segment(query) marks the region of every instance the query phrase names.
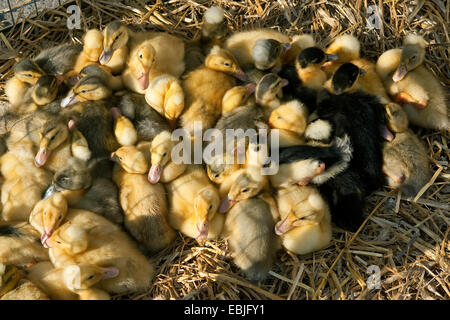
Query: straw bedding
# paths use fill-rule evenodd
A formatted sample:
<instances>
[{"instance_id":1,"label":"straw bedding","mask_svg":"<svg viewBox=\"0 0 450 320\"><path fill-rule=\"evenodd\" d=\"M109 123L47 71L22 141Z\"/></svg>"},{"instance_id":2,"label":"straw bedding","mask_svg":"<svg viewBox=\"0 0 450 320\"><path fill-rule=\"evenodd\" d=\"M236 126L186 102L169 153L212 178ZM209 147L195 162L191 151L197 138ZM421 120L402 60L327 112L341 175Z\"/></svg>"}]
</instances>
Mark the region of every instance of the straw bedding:
<instances>
[{"instance_id":1,"label":"straw bedding","mask_svg":"<svg viewBox=\"0 0 450 320\"><path fill-rule=\"evenodd\" d=\"M248 282L231 262L225 241L208 241L200 246L195 240L179 236L173 245L152 258L158 266L158 275L149 291L131 296L112 297L116 299L406 299L450 299L450 261L449 224L450 214L449 133L413 128L426 145L434 175L414 201L407 201L396 192L385 189L375 192L367 201L366 220L355 234L334 227L332 244L328 248L311 254L300 256L282 250L266 281L256 284ZM335 37L343 33L353 33L361 41L363 57L374 60L384 51L401 45L404 35L410 32L417 32L424 35L429 44L426 53L426 64L447 88L450 83L450 2L441 0L422 1L342 0L323 1L309 0L303 1L289 0L205 1L201 0L133 1L78 0L69 2L82 7L81 30L68 30L66 26L66 6L43 12L37 17L25 19L0 35L0 103L7 101L2 88L12 74L11 68L19 57L34 55L43 48L64 42L80 42L83 31L92 28L101 28L113 19L119 19L140 29L167 31L190 39L199 32L204 11L213 4L223 7L231 31L263 27L275 28L290 35L301 33L312 33L319 45L325 46ZM368 8L372 5L377 5L382 15L381 28L367 29ZM368 286L373 270L379 267L381 278L380 288Z\"/></svg>"}]
</instances>

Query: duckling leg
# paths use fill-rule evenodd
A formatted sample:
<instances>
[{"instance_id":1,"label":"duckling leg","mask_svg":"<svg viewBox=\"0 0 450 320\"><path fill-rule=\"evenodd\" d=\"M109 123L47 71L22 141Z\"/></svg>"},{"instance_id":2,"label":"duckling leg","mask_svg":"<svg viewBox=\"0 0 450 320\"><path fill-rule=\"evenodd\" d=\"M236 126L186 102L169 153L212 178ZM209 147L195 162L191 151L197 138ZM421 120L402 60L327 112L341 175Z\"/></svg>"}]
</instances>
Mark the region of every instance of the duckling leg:
<instances>
[{"instance_id":1,"label":"duckling leg","mask_svg":"<svg viewBox=\"0 0 450 320\"><path fill-rule=\"evenodd\" d=\"M420 101L414 98L409 94L403 91L395 95L394 102L402 104L409 104L413 106L418 109L422 109L426 107L428 102L429 101Z\"/></svg>"}]
</instances>

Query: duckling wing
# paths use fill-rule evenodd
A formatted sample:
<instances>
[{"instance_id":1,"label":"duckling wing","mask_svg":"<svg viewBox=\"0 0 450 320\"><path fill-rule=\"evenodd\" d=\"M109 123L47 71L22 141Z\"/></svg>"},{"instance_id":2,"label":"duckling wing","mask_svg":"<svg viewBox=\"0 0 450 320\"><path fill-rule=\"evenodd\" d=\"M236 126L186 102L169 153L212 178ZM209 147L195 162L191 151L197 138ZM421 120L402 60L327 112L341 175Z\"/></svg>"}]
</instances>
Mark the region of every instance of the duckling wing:
<instances>
[{"instance_id":1,"label":"duckling wing","mask_svg":"<svg viewBox=\"0 0 450 320\"><path fill-rule=\"evenodd\" d=\"M82 45L76 44L65 44L53 47L43 50L34 60L43 70L50 74L56 75L60 75L64 74L72 69L78 56L82 51Z\"/></svg>"}]
</instances>

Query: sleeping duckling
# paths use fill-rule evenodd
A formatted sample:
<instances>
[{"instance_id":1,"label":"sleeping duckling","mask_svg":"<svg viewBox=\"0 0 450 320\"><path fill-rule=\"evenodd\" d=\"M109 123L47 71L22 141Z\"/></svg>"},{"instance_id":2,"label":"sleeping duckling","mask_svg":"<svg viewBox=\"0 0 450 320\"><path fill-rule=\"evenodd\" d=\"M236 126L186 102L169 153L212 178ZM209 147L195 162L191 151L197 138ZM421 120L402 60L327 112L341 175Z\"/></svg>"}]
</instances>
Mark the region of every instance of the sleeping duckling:
<instances>
[{"instance_id":1,"label":"sleeping duckling","mask_svg":"<svg viewBox=\"0 0 450 320\"><path fill-rule=\"evenodd\" d=\"M50 257L57 268L66 267L74 264L81 265L88 263L96 266L107 267L116 274L113 278L102 281L95 286L113 294L123 294L142 291L148 289L155 272L153 264L140 252L131 237L123 231L120 226L115 225L106 219L89 211L74 209L69 209L62 232L58 232L49 240L50 248ZM74 242L81 246L73 246ZM84 289L79 287L74 289Z\"/></svg>"},{"instance_id":2,"label":"sleeping duckling","mask_svg":"<svg viewBox=\"0 0 450 320\"><path fill-rule=\"evenodd\" d=\"M321 49L317 47L310 47L303 50L298 56L295 62L295 66L297 71L297 74L302 83L302 85L312 89L317 90L321 89L327 78L326 73L320 68L324 63L336 60L338 56L334 54L330 54L326 53Z\"/></svg>"},{"instance_id":3,"label":"sleeping duckling","mask_svg":"<svg viewBox=\"0 0 450 320\"><path fill-rule=\"evenodd\" d=\"M74 104L78 102L84 102L89 101L100 100L105 99L111 96L112 92L111 88L100 78L96 76L87 76L80 79L77 83L70 91L67 95L61 102L61 107L65 108Z\"/></svg>"},{"instance_id":4,"label":"sleeping duckling","mask_svg":"<svg viewBox=\"0 0 450 320\"><path fill-rule=\"evenodd\" d=\"M315 187L293 185L283 189L279 189L277 193L277 202L281 219L275 226L275 233L281 237L282 246L296 254L305 254L325 248L330 244L332 234L331 223L331 218L328 206Z\"/></svg>"},{"instance_id":5,"label":"sleeping duckling","mask_svg":"<svg viewBox=\"0 0 450 320\"><path fill-rule=\"evenodd\" d=\"M392 188L400 188L403 194L408 197L414 197L427 182L431 179L432 173L429 166L428 154L423 143L408 127L407 116L401 106L393 103L386 106L387 120L389 128L395 132L395 137L392 141L384 143L383 152L383 171L388 177L388 185Z\"/></svg>"},{"instance_id":6,"label":"sleeping duckling","mask_svg":"<svg viewBox=\"0 0 450 320\"><path fill-rule=\"evenodd\" d=\"M304 144L303 136L306 129L308 118L308 109L304 104L297 100L293 100L284 104L273 110L269 118L268 123L272 129L277 129L280 136L279 146L284 147Z\"/></svg>"},{"instance_id":7,"label":"sleeping duckling","mask_svg":"<svg viewBox=\"0 0 450 320\"><path fill-rule=\"evenodd\" d=\"M147 40L142 42L131 40L131 44L130 51L126 67L122 74L122 80L125 87L136 93L144 94L150 82L155 78L163 74L169 74L177 78L181 76L185 68L184 61L184 44L182 40L169 34L163 33L157 33Z\"/></svg>"},{"instance_id":8,"label":"sleeping duckling","mask_svg":"<svg viewBox=\"0 0 450 320\"><path fill-rule=\"evenodd\" d=\"M224 48L230 51L236 58L240 66L245 69L250 68L254 66L258 69L263 70L267 70L281 65L280 56L290 47L290 40L288 36L274 30L268 29L256 29L256 30L237 32L226 39L224 46Z\"/></svg>"},{"instance_id":9,"label":"sleeping duckling","mask_svg":"<svg viewBox=\"0 0 450 320\"><path fill-rule=\"evenodd\" d=\"M145 93L145 100L149 105L168 120L173 130L176 126L176 121L181 114L184 108L184 93L180 81L175 76L168 74L163 74L163 75L155 77L150 83Z\"/></svg>"},{"instance_id":10,"label":"sleeping duckling","mask_svg":"<svg viewBox=\"0 0 450 320\"><path fill-rule=\"evenodd\" d=\"M223 115L231 111L240 106L245 105L247 101L250 96L254 92L256 88L255 84L251 83L244 86L237 86L233 87L227 91L223 97L222 102L222 115Z\"/></svg>"},{"instance_id":11,"label":"sleeping duckling","mask_svg":"<svg viewBox=\"0 0 450 320\"><path fill-rule=\"evenodd\" d=\"M26 222L0 222L0 264L20 266L25 266L31 262L36 261L45 261L49 260L48 253L46 249L40 244L40 233L32 226Z\"/></svg>"},{"instance_id":12,"label":"sleeping duckling","mask_svg":"<svg viewBox=\"0 0 450 320\"><path fill-rule=\"evenodd\" d=\"M255 94L256 103L264 108L265 119L268 119L272 111L276 108L280 106L281 102L280 100L283 96L282 88L288 85L288 81L279 77L273 73L265 74L256 85Z\"/></svg>"},{"instance_id":13,"label":"sleeping duckling","mask_svg":"<svg viewBox=\"0 0 450 320\"><path fill-rule=\"evenodd\" d=\"M444 90L439 82L423 64L425 56L425 49L426 45L425 41L422 37L411 34L405 38L403 49L395 49L389 50L382 54L378 59L376 69L378 73L383 80L388 92L395 102L403 104L410 123L426 128L440 130L449 130L450 123Z\"/></svg>"},{"instance_id":14,"label":"sleeping duckling","mask_svg":"<svg viewBox=\"0 0 450 320\"><path fill-rule=\"evenodd\" d=\"M205 62L205 66L197 69L189 73L183 81L183 89L185 96L185 109L180 118L181 126L192 135L194 131L194 122L201 122L203 130L210 128L214 125L221 113L222 109L221 103L224 95L227 91L235 85L235 80L231 75L242 78L245 75L239 67L235 58L228 51L215 46L207 57Z\"/></svg>"},{"instance_id":15,"label":"sleeping duckling","mask_svg":"<svg viewBox=\"0 0 450 320\"><path fill-rule=\"evenodd\" d=\"M164 188L161 184L150 184L147 179L147 175L128 173L116 164L113 174L113 180L118 185L120 201L124 214L124 223L126 228L137 241L144 244L151 253L155 253L165 248L171 244L175 237L175 233L167 221L168 217L168 211L166 198Z\"/></svg>"},{"instance_id":16,"label":"sleeping duckling","mask_svg":"<svg viewBox=\"0 0 450 320\"><path fill-rule=\"evenodd\" d=\"M122 80L120 76L114 76L111 72L100 67L96 65L91 64L83 68L79 73L76 80L79 81L79 79L89 76L94 76L101 79L112 91L118 91L123 89L123 85Z\"/></svg>"},{"instance_id":17,"label":"sleeping duckling","mask_svg":"<svg viewBox=\"0 0 450 320\"><path fill-rule=\"evenodd\" d=\"M224 215L217 212L220 201L219 193L209 180L206 174L201 166L190 165L183 174L166 185L169 203L169 222L173 228L179 230L185 235L201 241L208 239L214 239L218 238L222 230L224 219Z\"/></svg>"},{"instance_id":18,"label":"sleeping duckling","mask_svg":"<svg viewBox=\"0 0 450 320\"><path fill-rule=\"evenodd\" d=\"M116 138L118 143L123 146L131 146L135 144L138 139L138 134L132 122L126 117L122 115L120 109L114 107L110 109L115 121L114 130L114 134Z\"/></svg>"},{"instance_id":19,"label":"sleeping duckling","mask_svg":"<svg viewBox=\"0 0 450 320\"><path fill-rule=\"evenodd\" d=\"M265 279L274 262L276 253L280 246L279 241L274 232L275 223L268 204L264 200L257 198L253 198L238 202L227 214L222 235L228 242L234 262L238 267L244 271L246 278L252 281L261 281Z\"/></svg>"},{"instance_id":20,"label":"sleeping duckling","mask_svg":"<svg viewBox=\"0 0 450 320\"><path fill-rule=\"evenodd\" d=\"M145 155L134 146L132 144L127 146L123 146L111 154L111 158L119 163L122 168L128 173L143 174L147 173L148 169L148 163Z\"/></svg>"}]
</instances>

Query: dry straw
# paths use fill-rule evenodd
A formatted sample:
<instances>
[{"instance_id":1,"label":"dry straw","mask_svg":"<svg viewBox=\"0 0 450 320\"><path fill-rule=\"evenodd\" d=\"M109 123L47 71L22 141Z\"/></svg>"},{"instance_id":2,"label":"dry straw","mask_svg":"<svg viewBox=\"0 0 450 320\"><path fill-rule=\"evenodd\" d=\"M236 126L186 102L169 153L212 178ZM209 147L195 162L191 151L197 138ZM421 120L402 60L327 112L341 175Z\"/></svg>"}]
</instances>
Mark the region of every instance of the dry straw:
<instances>
[{"instance_id":1,"label":"dry straw","mask_svg":"<svg viewBox=\"0 0 450 320\"><path fill-rule=\"evenodd\" d=\"M333 242L328 248L308 255L298 256L284 250L279 252L277 261L264 283L255 284L248 282L231 262L225 241L208 241L201 246L194 240L179 236L174 245L152 258L158 265L158 275L149 291L130 296L113 298L147 299L450 299L449 234L450 203L449 168L449 133L413 128L427 146L431 165L436 173L414 201L408 200L389 190L376 191L368 200L366 221L356 233L350 233L334 227ZM27 18L0 35L0 101L6 101L3 90L4 83L12 74L11 68L17 58L36 54L41 48L65 42L79 42L84 31L89 28L100 28L113 19L119 19L140 29L149 29L167 31L189 39L198 34L204 11L213 3L225 9L229 27L234 31L263 27L270 27L292 35L303 33L312 33L319 45L326 46L335 36L351 32L361 40L363 57L374 60L385 50L401 45L404 35L411 32L423 34L429 45L426 52L426 64L446 87L450 82L450 22L450 2L441 0L419 1L395 0L365 0L299 1L291 0L205 1L201 0L135 1L76 0L72 2L82 7L81 30L68 30L66 26L67 13L64 7L59 7L32 18ZM382 15L380 28L369 29L367 25L368 9L372 5L377 5ZM370 275L366 272L370 266L379 266L381 278L380 289L367 286Z\"/></svg>"}]
</instances>

